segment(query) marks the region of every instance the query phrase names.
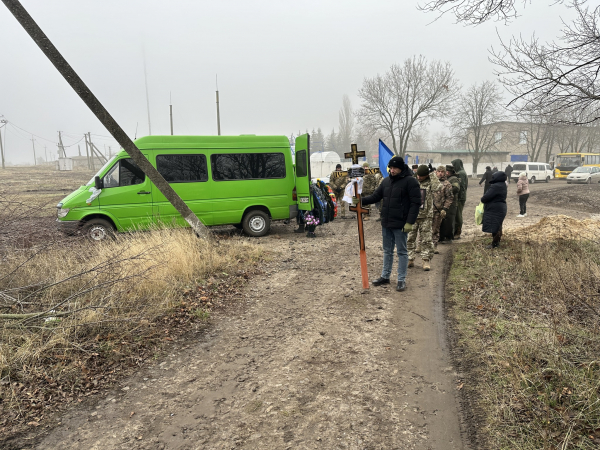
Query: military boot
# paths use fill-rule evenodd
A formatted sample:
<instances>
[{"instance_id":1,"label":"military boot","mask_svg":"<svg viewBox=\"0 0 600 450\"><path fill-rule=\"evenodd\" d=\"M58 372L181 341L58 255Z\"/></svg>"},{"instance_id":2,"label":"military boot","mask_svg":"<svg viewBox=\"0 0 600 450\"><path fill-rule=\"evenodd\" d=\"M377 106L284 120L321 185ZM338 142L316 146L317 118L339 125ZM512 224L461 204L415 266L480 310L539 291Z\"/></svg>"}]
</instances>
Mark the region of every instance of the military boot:
<instances>
[{"instance_id":1,"label":"military boot","mask_svg":"<svg viewBox=\"0 0 600 450\"><path fill-rule=\"evenodd\" d=\"M408 268L410 268L414 267L414 259L409 259L408 264Z\"/></svg>"},{"instance_id":2,"label":"military boot","mask_svg":"<svg viewBox=\"0 0 600 450\"><path fill-rule=\"evenodd\" d=\"M428 260L424 260L423 263L423 270L426 271L430 271L431 267L430 266L430 261Z\"/></svg>"}]
</instances>

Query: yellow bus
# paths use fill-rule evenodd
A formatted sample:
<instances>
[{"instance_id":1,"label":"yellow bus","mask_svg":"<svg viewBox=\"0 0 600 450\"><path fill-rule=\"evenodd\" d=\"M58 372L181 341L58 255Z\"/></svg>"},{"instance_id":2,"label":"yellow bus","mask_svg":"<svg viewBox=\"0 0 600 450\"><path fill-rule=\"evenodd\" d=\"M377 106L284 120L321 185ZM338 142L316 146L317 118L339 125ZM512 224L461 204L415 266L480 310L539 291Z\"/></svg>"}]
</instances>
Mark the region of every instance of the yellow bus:
<instances>
[{"instance_id":1,"label":"yellow bus","mask_svg":"<svg viewBox=\"0 0 600 450\"><path fill-rule=\"evenodd\" d=\"M561 153L556 156L555 163L555 178L565 178L576 168L582 166L596 166L600 167L600 153Z\"/></svg>"}]
</instances>

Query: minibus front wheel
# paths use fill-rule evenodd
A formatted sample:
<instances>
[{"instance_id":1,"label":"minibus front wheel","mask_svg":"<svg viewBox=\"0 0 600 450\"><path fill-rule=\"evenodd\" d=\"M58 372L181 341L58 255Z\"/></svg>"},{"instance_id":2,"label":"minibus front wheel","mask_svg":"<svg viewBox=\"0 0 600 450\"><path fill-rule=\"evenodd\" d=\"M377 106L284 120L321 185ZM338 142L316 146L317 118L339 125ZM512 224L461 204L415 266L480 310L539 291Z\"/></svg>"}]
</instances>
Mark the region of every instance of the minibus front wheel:
<instances>
[{"instance_id":1,"label":"minibus front wheel","mask_svg":"<svg viewBox=\"0 0 600 450\"><path fill-rule=\"evenodd\" d=\"M83 224L82 231L85 237L94 242L100 242L110 238L114 237L115 230L111 223L106 220L98 218L93 218Z\"/></svg>"},{"instance_id":2,"label":"minibus front wheel","mask_svg":"<svg viewBox=\"0 0 600 450\"><path fill-rule=\"evenodd\" d=\"M269 231L270 227L270 218L268 214L263 211L259 210L251 210L245 215L243 219L242 224L244 230L249 236L256 237L264 236Z\"/></svg>"}]
</instances>

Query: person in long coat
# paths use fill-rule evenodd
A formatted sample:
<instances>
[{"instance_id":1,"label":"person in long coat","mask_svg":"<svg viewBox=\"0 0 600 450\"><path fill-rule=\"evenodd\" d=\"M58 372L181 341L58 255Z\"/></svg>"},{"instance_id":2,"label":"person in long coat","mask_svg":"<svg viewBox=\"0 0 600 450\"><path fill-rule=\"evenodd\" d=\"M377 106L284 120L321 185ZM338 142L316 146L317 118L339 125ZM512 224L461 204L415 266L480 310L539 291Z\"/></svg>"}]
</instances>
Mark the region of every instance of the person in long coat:
<instances>
[{"instance_id":1,"label":"person in long coat","mask_svg":"<svg viewBox=\"0 0 600 450\"><path fill-rule=\"evenodd\" d=\"M482 226L483 233L492 233L493 238L492 243L488 248L496 248L499 246L502 234L502 225L507 213L507 207L506 200L507 196L506 173L502 171L494 173L490 182L490 187L481 199L481 202L484 203L484 212Z\"/></svg>"},{"instance_id":2,"label":"person in long coat","mask_svg":"<svg viewBox=\"0 0 600 450\"><path fill-rule=\"evenodd\" d=\"M479 185L480 185L485 182L484 187L484 194L486 193L489 188L491 179L493 174L490 166L486 166L486 169L480 180Z\"/></svg>"}]
</instances>

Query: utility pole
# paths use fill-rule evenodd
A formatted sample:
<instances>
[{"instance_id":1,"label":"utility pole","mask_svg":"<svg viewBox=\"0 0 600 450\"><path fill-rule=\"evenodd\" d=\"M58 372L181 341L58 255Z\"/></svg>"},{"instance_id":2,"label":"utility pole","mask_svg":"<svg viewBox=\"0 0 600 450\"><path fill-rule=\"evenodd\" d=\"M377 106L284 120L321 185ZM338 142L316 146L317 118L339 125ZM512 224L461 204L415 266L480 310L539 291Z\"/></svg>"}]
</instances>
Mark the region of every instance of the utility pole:
<instances>
[{"instance_id":1,"label":"utility pole","mask_svg":"<svg viewBox=\"0 0 600 450\"><path fill-rule=\"evenodd\" d=\"M59 146L58 144L59 150L59 157L66 158L66 154L62 140L61 131L58 131L59 137ZM61 155L62 152L62 157Z\"/></svg>"},{"instance_id":2,"label":"utility pole","mask_svg":"<svg viewBox=\"0 0 600 450\"><path fill-rule=\"evenodd\" d=\"M81 157L82 156L81 151L80 145L78 143L78 155Z\"/></svg>"},{"instance_id":3,"label":"utility pole","mask_svg":"<svg viewBox=\"0 0 600 450\"><path fill-rule=\"evenodd\" d=\"M217 121L218 133L219 137L221 135L220 120L219 99L218 80L218 78L216 78L216 99L217 117Z\"/></svg>"},{"instance_id":4,"label":"utility pole","mask_svg":"<svg viewBox=\"0 0 600 450\"><path fill-rule=\"evenodd\" d=\"M86 151L87 161L88 169L94 169L93 161L90 160L90 153L87 138L87 134L84 134L85 145Z\"/></svg>"},{"instance_id":5,"label":"utility pole","mask_svg":"<svg viewBox=\"0 0 600 450\"><path fill-rule=\"evenodd\" d=\"M91 138L91 134L92 133L88 132L88 139L92 156L92 161L94 157L94 155L98 157L99 161L103 164L107 162L108 161L104 154L102 154L92 141Z\"/></svg>"},{"instance_id":6,"label":"utility pole","mask_svg":"<svg viewBox=\"0 0 600 450\"><path fill-rule=\"evenodd\" d=\"M171 92L170 95L170 123L171 135L173 135L173 116L172 101Z\"/></svg>"},{"instance_id":7,"label":"utility pole","mask_svg":"<svg viewBox=\"0 0 600 450\"><path fill-rule=\"evenodd\" d=\"M48 163L47 148L46 144L44 147L45 159L46 164Z\"/></svg>"},{"instance_id":8,"label":"utility pole","mask_svg":"<svg viewBox=\"0 0 600 450\"><path fill-rule=\"evenodd\" d=\"M112 158L112 151L111 146L107 147L109 148L109 159Z\"/></svg>"},{"instance_id":9,"label":"utility pole","mask_svg":"<svg viewBox=\"0 0 600 450\"><path fill-rule=\"evenodd\" d=\"M144 71L145 87L147 104L148 124L149 131L148 134L151 135L151 127L150 112L149 99L148 88L147 75L146 64L145 53L144 51L143 57Z\"/></svg>"},{"instance_id":10,"label":"utility pole","mask_svg":"<svg viewBox=\"0 0 600 450\"><path fill-rule=\"evenodd\" d=\"M34 166L37 165L36 157L35 146L35 141L32 134L31 142L32 141L33 150L34 160Z\"/></svg>"},{"instance_id":11,"label":"utility pole","mask_svg":"<svg viewBox=\"0 0 600 450\"><path fill-rule=\"evenodd\" d=\"M2 166L3 169L5 169L5 162L4 149L2 140L2 136L1 131L2 127L0 125L0 151ZM0 123L4 125L7 123L7 120L3 119L2 120L1 118Z\"/></svg>"},{"instance_id":12,"label":"utility pole","mask_svg":"<svg viewBox=\"0 0 600 450\"><path fill-rule=\"evenodd\" d=\"M131 140L124 131L86 85L60 53L18 0L2 0L5 5L59 72L121 146L158 189L181 215L190 226L198 237L209 239L210 235L207 229L189 207Z\"/></svg>"}]
</instances>

